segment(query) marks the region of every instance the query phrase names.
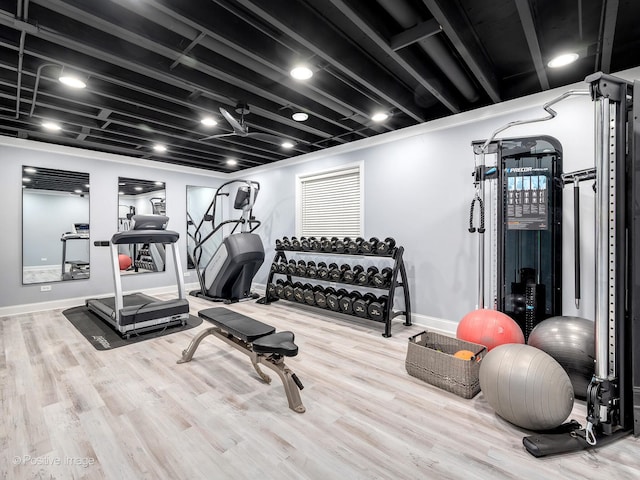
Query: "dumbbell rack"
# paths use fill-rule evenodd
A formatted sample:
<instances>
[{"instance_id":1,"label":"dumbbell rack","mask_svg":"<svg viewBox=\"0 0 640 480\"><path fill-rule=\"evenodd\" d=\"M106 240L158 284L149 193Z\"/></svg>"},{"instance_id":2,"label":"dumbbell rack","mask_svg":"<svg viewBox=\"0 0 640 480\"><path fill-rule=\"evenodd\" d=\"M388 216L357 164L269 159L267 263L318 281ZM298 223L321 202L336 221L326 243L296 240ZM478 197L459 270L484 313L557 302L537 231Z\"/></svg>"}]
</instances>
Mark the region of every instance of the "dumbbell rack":
<instances>
[{"instance_id":1,"label":"dumbbell rack","mask_svg":"<svg viewBox=\"0 0 640 480\"><path fill-rule=\"evenodd\" d=\"M277 250L272 263L288 262L286 251L292 254L343 257L362 257L394 260L390 281L387 285L380 287L369 284L365 285L345 282L339 280L321 279L295 273L284 273L271 271L268 277L267 285L272 284L275 275L286 276L288 281L292 283L292 277L303 278L326 284L317 286L329 286L329 284L337 284L354 287L356 291L358 287L385 291L388 299L381 323L385 324L383 337L391 337L391 322L394 317L405 315L404 325L411 326L411 312L406 270L403 260L404 247L395 245L387 254L335 252L325 252L310 250ZM403 288L405 309L393 311L396 288ZM267 305L274 301L288 299L271 296L267 287L267 293L259 302ZM361 319L376 321L370 318L339 312L332 310L328 311L346 316L355 316ZM327 310L318 306L312 306L319 309Z\"/></svg>"}]
</instances>

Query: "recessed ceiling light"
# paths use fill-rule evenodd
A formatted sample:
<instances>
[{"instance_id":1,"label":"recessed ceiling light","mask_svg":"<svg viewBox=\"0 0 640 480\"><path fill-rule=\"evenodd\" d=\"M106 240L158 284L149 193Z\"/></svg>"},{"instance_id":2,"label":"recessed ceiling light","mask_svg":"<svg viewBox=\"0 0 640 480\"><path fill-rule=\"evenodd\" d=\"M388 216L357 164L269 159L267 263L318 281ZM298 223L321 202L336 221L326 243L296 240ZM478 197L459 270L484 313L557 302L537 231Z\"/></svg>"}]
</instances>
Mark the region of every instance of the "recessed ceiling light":
<instances>
[{"instance_id":1,"label":"recessed ceiling light","mask_svg":"<svg viewBox=\"0 0 640 480\"><path fill-rule=\"evenodd\" d=\"M32 181L31 180L30 178L29 178L23 177L22 181L23 179L23 182L27 183Z\"/></svg>"},{"instance_id":2,"label":"recessed ceiling light","mask_svg":"<svg viewBox=\"0 0 640 480\"><path fill-rule=\"evenodd\" d=\"M58 80L63 84L72 88L81 89L86 87L86 83L78 78L73 76L67 75L63 75L65 76L60 76Z\"/></svg>"},{"instance_id":3,"label":"recessed ceiling light","mask_svg":"<svg viewBox=\"0 0 640 480\"><path fill-rule=\"evenodd\" d=\"M286 149L290 149L294 147L294 143L293 143L290 141L284 141L281 145L282 147Z\"/></svg>"},{"instance_id":4,"label":"recessed ceiling light","mask_svg":"<svg viewBox=\"0 0 640 480\"><path fill-rule=\"evenodd\" d=\"M120 195L124 195L124 192L123 191L119 191L118 194Z\"/></svg>"},{"instance_id":5,"label":"recessed ceiling light","mask_svg":"<svg viewBox=\"0 0 640 480\"><path fill-rule=\"evenodd\" d=\"M46 129L52 131L60 131L62 127L58 124L54 122L46 121L42 123L42 126Z\"/></svg>"},{"instance_id":6,"label":"recessed ceiling light","mask_svg":"<svg viewBox=\"0 0 640 480\"><path fill-rule=\"evenodd\" d=\"M297 112L292 115L292 119L293 119L296 121L301 122L306 121L309 117L310 116L306 113L302 112Z\"/></svg>"},{"instance_id":7,"label":"recessed ceiling light","mask_svg":"<svg viewBox=\"0 0 640 480\"><path fill-rule=\"evenodd\" d=\"M377 122L381 122L387 119L388 118L388 114L383 112L378 112L374 114L373 114L371 118L373 121Z\"/></svg>"},{"instance_id":8,"label":"recessed ceiling light","mask_svg":"<svg viewBox=\"0 0 640 480\"><path fill-rule=\"evenodd\" d=\"M138 191L142 191L143 189L143 188L139 186L135 186L137 187L134 187L134 190Z\"/></svg>"},{"instance_id":9,"label":"recessed ceiling light","mask_svg":"<svg viewBox=\"0 0 640 480\"><path fill-rule=\"evenodd\" d=\"M565 66L570 64L576 61L580 56L576 53L566 53L557 56L547 63L548 67L553 68L557 68Z\"/></svg>"},{"instance_id":10,"label":"recessed ceiling light","mask_svg":"<svg viewBox=\"0 0 640 480\"><path fill-rule=\"evenodd\" d=\"M81 194L82 192L82 190L78 189L77 189L73 191L76 192L74 193Z\"/></svg>"},{"instance_id":11,"label":"recessed ceiling light","mask_svg":"<svg viewBox=\"0 0 640 480\"><path fill-rule=\"evenodd\" d=\"M217 125L217 121L211 117L205 117L201 119L201 123L206 126L209 127Z\"/></svg>"},{"instance_id":12,"label":"recessed ceiling light","mask_svg":"<svg viewBox=\"0 0 640 480\"><path fill-rule=\"evenodd\" d=\"M290 71L290 75L295 79L300 80L306 80L312 77L313 73L311 69L305 66L297 66Z\"/></svg>"},{"instance_id":13,"label":"recessed ceiling light","mask_svg":"<svg viewBox=\"0 0 640 480\"><path fill-rule=\"evenodd\" d=\"M234 166L237 165L237 160L233 159L228 159L226 162L226 164L230 166Z\"/></svg>"},{"instance_id":14,"label":"recessed ceiling light","mask_svg":"<svg viewBox=\"0 0 640 480\"><path fill-rule=\"evenodd\" d=\"M31 167L25 167L24 170L27 173L35 173L38 171L35 168Z\"/></svg>"},{"instance_id":15,"label":"recessed ceiling light","mask_svg":"<svg viewBox=\"0 0 640 480\"><path fill-rule=\"evenodd\" d=\"M89 187L90 189L90 185L89 184L85 184L84 187L88 189Z\"/></svg>"},{"instance_id":16,"label":"recessed ceiling light","mask_svg":"<svg viewBox=\"0 0 640 480\"><path fill-rule=\"evenodd\" d=\"M158 186L162 186L163 184L163 182L157 181L153 183Z\"/></svg>"},{"instance_id":17,"label":"recessed ceiling light","mask_svg":"<svg viewBox=\"0 0 640 480\"><path fill-rule=\"evenodd\" d=\"M157 144L153 146L154 151L161 153L167 151L167 147L165 145L159 144Z\"/></svg>"}]
</instances>

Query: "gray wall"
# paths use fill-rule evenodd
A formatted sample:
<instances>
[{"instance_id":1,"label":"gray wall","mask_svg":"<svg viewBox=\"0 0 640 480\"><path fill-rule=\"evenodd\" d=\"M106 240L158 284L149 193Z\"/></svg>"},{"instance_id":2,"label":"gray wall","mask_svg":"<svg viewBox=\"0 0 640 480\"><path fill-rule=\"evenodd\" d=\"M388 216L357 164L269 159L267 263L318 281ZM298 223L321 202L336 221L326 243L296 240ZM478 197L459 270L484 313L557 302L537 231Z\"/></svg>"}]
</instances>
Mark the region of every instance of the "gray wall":
<instances>
[{"instance_id":1,"label":"gray wall","mask_svg":"<svg viewBox=\"0 0 640 480\"><path fill-rule=\"evenodd\" d=\"M111 293L113 283L107 248L93 247L93 241L108 239L116 232L118 209L118 177L122 176L162 181L166 182L167 213L170 218L169 227L181 233L179 244L184 271L186 269L186 185L194 185L216 187L222 183L220 177L189 169L177 170L167 164L146 162L141 160L8 138L1 138L0 157L2 161L2 174L0 178L0 200L3 205L0 221L4 227L0 258L2 281L0 292L0 308L68 299L79 299ZM21 206L22 186L22 165L26 165L86 172L90 173L91 279L52 283L51 291L42 292L39 284L22 286L22 217ZM175 273L171 267L166 272L127 276L123 281L123 288L127 291L167 287L175 284ZM186 283L198 281L194 275L185 278Z\"/></svg>"},{"instance_id":2,"label":"gray wall","mask_svg":"<svg viewBox=\"0 0 640 480\"><path fill-rule=\"evenodd\" d=\"M265 242L267 260L256 278L256 282L265 284L276 238L295 235L295 184L297 175L319 172L361 161L364 169L364 237L393 237L404 247L413 309L419 315L456 322L477 305L477 235L468 234L469 208L474 191L471 174L474 169L474 157L471 147L472 141L486 138L499 127L513 120L537 118L547 115L539 106L508 114L494 115L483 109L412 128L413 132L397 140L340 153L338 149L327 151L325 155L309 162L294 164L275 170L254 170L243 175L261 182L262 189L254 212L265 224L260 230ZM502 138L532 135L552 135L563 144L565 172L593 166L593 107L588 95L569 99L557 105L558 117L548 122L516 127L505 132ZM593 319L593 299L589 289L593 284L593 192L588 184L581 190L583 241L583 300L580 310L576 310L573 299L573 200L571 188L565 191L564 228L564 285L563 310L566 315L581 315ZM533 100L532 105L541 105L566 89Z\"/></svg>"}]
</instances>

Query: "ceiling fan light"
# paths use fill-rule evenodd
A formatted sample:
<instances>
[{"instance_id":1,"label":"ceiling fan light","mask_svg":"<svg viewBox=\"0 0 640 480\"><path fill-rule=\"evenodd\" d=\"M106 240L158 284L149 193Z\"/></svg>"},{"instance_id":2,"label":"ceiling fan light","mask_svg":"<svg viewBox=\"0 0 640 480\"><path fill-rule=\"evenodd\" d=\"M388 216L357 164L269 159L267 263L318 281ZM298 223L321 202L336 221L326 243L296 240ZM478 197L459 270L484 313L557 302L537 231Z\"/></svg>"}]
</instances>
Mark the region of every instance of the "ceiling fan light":
<instances>
[{"instance_id":1,"label":"ceiling fan light","mask_svg":"<svg viewBox=\"0 0 640 480\"><path fill-rule=\"evenodd\" d=\"M86 88L86 83L77 77L69 75L63 75L58 78L59 82L67 86L72 88L81 89Z\"/></svg>"},{"instance_id":2,"label":"ceiling fan light","mask_svg":"<svg viewBox=\"0 0 640 480\"><path fill-rule=\"evenodd\" d=\"M296 121L301 122L306 121L309 117L310 116L306 113L302 112L297 112L292 115L292 119Z\"/></svg>"},{"instance_id":3,"label":"ceiling fan light","mask_svg":"<svg viewBox=\"0 0 640 480\"><path fill-rule=\"evenodd\" d=\"M387 119L388 118L388 114L384 112L377 112L372 115L371 120L375 121L376 122L381 122Z\"/></svg>"},{"instance_id":4,"label":"ceiling fan light","mask_svg":"<svg viewBox=\"0 0 640 480\"><path fill-rule=\"evenodd\" d=\"M211 117L205 117L201 119L201 123L205 126L210 127L217 125L217 121Z\"/></svg>"},{"instance_id":5,"label":"ceiling fan light","mask_svg":"<svg viewBox=\"0 0 640 480\"><path fill-rule=\"evenodd\" d=\"M226 162L226 164L230 166L234 166L238 164L237 160L233 159L228 159Z\"/></svg>"},{"instance_id":6,"label":"ceiling fan light","mask_svg":"<svg viewBox=\"0 0 640 480\"><path fill-rule=\"evenodd\" d=\"M290 141L284 141L281 145L282 147L286 149L290 149L294 147L294 143Z\"/></svg>"},{"instance_id":7,"label":"ceiling fan light","mask_svg":"<svg viewBox=\"0 0 640 480\"><path fill-rule=\"evenodd\" d=\"M43 123L42 121L42 126L46 129L52 131L59 131L63 128L60 125L54 122L48 121L44 121Z\"/></svg>"},{"instance_id":8,"label":"ceiling fan light","mask_svg":"<svg viewBox=\"0 0 640 480\"><path fill-rule=\"evenodd\" d=\"M307 80L309 79L314 75L311 69L305 66L295 66L290 72L291 77L297 80Z\"/></svg>"},{"instance_id":9,"label":"ceiling fan light","mask_svg":"<svg viewBox=\"0 0 640 480\"><path fill-rule=\"evenodd\" d=\"M557 56L548 62L548 67L553 68L558 68L569 65L574 62L579 58L579 54L571 52L573 53L565 53Z\"/></svg>"},{"instance_id":10,"label":"ceiling fan light","mask_svg":"<svg viewBox=\"0 0 640 480\"><path fill-rule=\"evenodd\" d=\"M167 147L165 145L159 144L157 144L153 146L153 150L159 153L162 153L167 151Z\"/></svg>"}]
</instances>

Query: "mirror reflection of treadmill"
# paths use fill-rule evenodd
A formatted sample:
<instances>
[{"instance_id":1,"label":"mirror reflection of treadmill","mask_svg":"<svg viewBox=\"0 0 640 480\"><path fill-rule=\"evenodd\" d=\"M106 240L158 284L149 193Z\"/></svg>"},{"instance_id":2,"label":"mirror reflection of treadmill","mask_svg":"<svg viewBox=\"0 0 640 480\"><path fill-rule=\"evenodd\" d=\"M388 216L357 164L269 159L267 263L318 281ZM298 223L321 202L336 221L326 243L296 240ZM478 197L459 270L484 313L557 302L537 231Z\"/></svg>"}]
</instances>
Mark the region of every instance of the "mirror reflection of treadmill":
<instances>
[{"instance_id":1,"label":"mirror reflection of treadmill","mask_svg":"<svg viewBox=\"0 0 640 480\"><path fill-rule=\"evenodd\" d=\"M69 260L67 257L67 242L75 240L88 241L90 237L90 227L88 223L74 223L72 231L64 233L61 237L62 246L61 279L68 280L87 279L90 275L90 266L88 254L86 258Z\"/></svg>"}]
</instances>

